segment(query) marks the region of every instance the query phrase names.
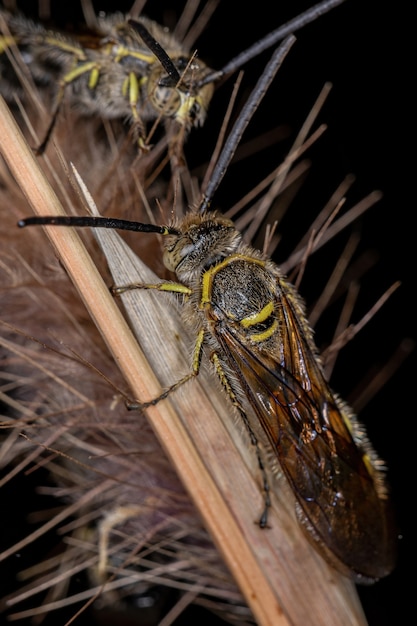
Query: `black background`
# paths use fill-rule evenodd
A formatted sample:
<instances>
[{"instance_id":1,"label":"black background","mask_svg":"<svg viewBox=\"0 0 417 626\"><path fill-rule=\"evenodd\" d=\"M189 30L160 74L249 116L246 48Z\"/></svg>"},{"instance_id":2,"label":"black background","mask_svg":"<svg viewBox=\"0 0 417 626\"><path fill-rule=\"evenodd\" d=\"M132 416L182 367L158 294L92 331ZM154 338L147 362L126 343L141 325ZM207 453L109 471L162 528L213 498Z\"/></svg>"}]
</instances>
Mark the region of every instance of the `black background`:
<instances>
[{"instance_id":1,"label":"black background","mask_svg":"<svg viewBox=\"0 0 417 626\"><path fill-rule=\"evenodd\" d=\"M356 321L395 280L403 284L368 327L343 351L334 374L333 385L344 397L354 400L354 389L372 367L382 367L403 339L415 339L415 317L412 293L412 271L414 267L414 216L416 207L412 176L414 118L411 114L412 90L415 68L411 66L411 45L407 27L412 18L403 2L394 4L371 1L349 0L298 33L297 41L247 133L250 137L280 124L287 124L294 138L324 83L331 80L333 87L319 120L328 124L328 131L309 154L314 167L293 209L296 218L282 225L287 238L277 252L277 261L284 260L289 247L297 241L294 231L302 220L308 224L346 173L352 172L358 177L351 195L355 201L375 189L383 190L383 199L360 220L361 248L375 251L379 256L379 262L364 279ZM382 626L403 622L411 603L407 584L416 558L412 506L415 488L411 481L416 438L414 398L415 358L413 353L361 413L361 420L365 423L372 442L389 467L389 477L401 535L398 565L393 574L373 586L358 589L370 626ZM240 51L279 24L283 23L308 7L308 1L274 3L259 0L246 6L241 3L221 2L207 30L197 43L199 55L213 67L218 68ZM231 167L215 198L222 207L242 196L241 186L258 180L284 157L288 143L265 151L265 157ZM218 90L212 103L210 120L205 128L194 133L187 146L188 154L209 154L218 124L232 85L231 80ZM330 250L318 256L301 287L302 294L310 305L329 273L333 257ZM150 1L144 12L163 23L182 11L182 3ZM60 24L78 17L76 2L63 17L61 3L53 1L54 19ZM266 53L248 65L245 79L250 86L270 55ZM96 10L129 9L129 3L94 2ZM35 16L37 3L21 2L20 7ZM326 329L323 323L317 330L317 342L326 341ZM8 544L22 535L18 525L14 527L16 536L7 536ZM188 615L179 620L180 624L203 618ZM344 246L347 236L334 242L337 250ZM18 487L28 489L26 481ZM12 502L16 491L9 495ZM64 623L60 616L56 624Z\"/></svg>"}]
</instances>

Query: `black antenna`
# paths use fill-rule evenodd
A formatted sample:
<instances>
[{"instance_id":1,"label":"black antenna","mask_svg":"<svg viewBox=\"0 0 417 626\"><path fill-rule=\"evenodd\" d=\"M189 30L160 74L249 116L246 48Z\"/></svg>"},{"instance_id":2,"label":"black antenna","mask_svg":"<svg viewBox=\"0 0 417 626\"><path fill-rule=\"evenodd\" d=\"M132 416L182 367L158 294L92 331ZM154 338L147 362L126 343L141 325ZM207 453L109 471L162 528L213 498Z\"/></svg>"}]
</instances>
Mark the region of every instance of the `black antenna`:
<instances>
[{"instance_id":1,"label":"black antenna","mask_svg":"<svg viewBox=\"0 0 417 626\"><path fill-rule=\"evenodd\" d=\"M228 62L221 70L211 72L199 81L196 85L197 89L209 83L218 81L225 76L239 69L250 60L296 31L315 20L322 15L328 12L333 8L343 3L346 0L324 0L276 29Z\"/></svg>"},{"instance_id":2,"label":"black antenna","mask_svg":"<svg viewBox=\"0 0 417 626\"><path fill-rule=\"evenodd\" d=\"M180 234L178 230L171 227L148 224L127 220L113 218L86 216L35 216L22 219L17 223L17 227L23 227L31 225L48 225L78 227L86 227L114 229L148 233L155 233L165 235L176 235Z\"/></svg>"},{"instance_id":3,"label":"black antenna","mask_svg":"<svg viewBox=\"0 0 417 626\"><path fill-rule=\"evenodd\" d=\"M242 135L264 96L290 48L295 41L295 37L291 35L277 48L269 61L251 94L246 102L227 139L208 183L198 210L201 214L209 208L212 198L220 183L233 157L241 139Z\"/></svg>"},{"instance_id":4,"label":"black antenna","mask_svg":"<svg viewBox=\"0 0 417 626\"><path fill-rule=\"evenodd\" d=\"M149 49L158 59L168 75L169 79L164 81L165 86L175 86L181 81L181 77L174 64L166 52L153 36L150 33L142 23L133 19L129 19L128 24L139 34L143 41Z\"/></svg>"}]
</instances>

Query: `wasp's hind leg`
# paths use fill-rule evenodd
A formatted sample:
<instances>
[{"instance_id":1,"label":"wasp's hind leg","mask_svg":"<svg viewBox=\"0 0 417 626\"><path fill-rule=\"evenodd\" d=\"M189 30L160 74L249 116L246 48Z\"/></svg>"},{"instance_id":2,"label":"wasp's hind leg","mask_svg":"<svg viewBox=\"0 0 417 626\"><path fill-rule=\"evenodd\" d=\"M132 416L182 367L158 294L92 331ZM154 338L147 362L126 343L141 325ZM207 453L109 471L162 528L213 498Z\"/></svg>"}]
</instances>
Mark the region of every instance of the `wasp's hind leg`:
<instances>
[{"instance_id":1,"label":"wasp's hind leg","mask_svg":"<svg viewBox=\"0 0 417 626\"><path fill-rule=\"evenodd\" d=\"M255 448L258 464L262 478L262 485L264 493L264 509L258 521L260 527L264 529L267 525L268 511L271 505L270 491L270 486L265 467L258 440L251 426L250 422L246 413L239 401L220 362L218 355L213 352L211 359L221 383L232 403L238 411L244 423L250 438L251 443Z\"/></svg>"}]
</instances>

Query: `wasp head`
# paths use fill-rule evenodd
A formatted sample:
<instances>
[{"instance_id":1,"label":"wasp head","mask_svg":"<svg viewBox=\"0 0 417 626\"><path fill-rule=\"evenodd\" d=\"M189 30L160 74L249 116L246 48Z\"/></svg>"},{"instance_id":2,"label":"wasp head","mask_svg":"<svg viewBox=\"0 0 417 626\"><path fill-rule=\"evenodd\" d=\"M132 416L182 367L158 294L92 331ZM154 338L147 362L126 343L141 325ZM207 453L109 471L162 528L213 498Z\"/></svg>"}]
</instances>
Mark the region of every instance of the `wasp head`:
<instances>
[{"instance_id":1,"label":"wasp head","mask_svg":"<svg viewBox=\"0 0 417 626\"><path fill-rule=\"evenodd\" d=\"M154 109L165 117L173 118L181 125L188 129L194 126L200 126L204 123L207 113L209 103L212 97L214 88L213 82L196 88L202 75L209 70L202 62L191 61L185 57L175 59L174 64L180 76L180 80L176 83L171 76L167 75L162 67L155 65L148 78L147 86L149 98Z\"/></svg>"},{"instance_id":2,"label":"wasp head","mask_svg":"<svg viewBox=\"0 0 417 626\"><path fill-rule=\"evenodd\" d=\"M163 258L166 268L176 273L178 279L188 286L206 270L226 257L236 252L242 238L241 233L234 227L233 222L215 213L211 212L200 215L192 213L185 217L182 222L174 227L179 231L174 235L169 235L166 241Z\"/></svg>"}]
</instances>

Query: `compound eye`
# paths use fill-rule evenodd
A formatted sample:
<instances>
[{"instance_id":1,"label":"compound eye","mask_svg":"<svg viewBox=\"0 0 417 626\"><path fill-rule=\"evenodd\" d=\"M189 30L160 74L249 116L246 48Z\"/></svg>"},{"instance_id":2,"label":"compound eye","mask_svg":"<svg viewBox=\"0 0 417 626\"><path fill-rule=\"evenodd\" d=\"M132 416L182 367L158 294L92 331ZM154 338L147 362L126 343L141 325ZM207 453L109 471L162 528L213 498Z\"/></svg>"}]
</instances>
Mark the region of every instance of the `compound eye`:
<instances>
[{"instance_id":1,"label":"compound eye","mask_svg":"<svg viewBox=\"0 0 417 626\"><path fill-rule=\"evenodd\" d=\"M176 58L174 63L179 73L181 74L186 70L188 65L189 65L189 61L190 60L185 57L180 57Z\"/></svg>"}]
</instances>

